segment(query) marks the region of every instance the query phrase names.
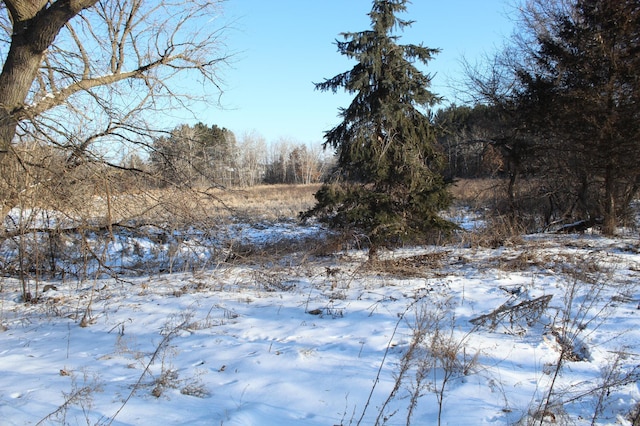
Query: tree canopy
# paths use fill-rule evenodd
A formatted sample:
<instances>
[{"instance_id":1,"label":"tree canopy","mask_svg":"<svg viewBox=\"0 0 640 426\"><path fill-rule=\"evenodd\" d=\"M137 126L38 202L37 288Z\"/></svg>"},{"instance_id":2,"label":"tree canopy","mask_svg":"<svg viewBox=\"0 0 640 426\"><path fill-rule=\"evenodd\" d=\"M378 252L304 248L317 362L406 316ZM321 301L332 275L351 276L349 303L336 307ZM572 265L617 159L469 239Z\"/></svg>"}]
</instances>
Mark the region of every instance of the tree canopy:
<instances>
[{"instance_id":1,"label":"tree canopy","mask_svg":"<svg viewBox=\"0 0 640 426\"><path fill-rule=\"evenodd\" d=\"M640 111L637 106L640 99L640 82L636 76L640 65L640 6L636 0L575 0L567 7L543 7L544 1L531 11L537 18L533 33L533 49L526 55L530 60L518 67L517 74L522 86L516 99L524 120L540 139L539 143L556 175L562 175L567 182L573 182L576 203L591 218L602 217L604 232L612 234L640 185Z\"/></svg>"},{"instance_id":2,"label":"tree canopy","mask_svg":"<svg viewBox=\"0 0 640 426\"><path fill-rule=\"evenodd\" d=\"M156 175L160 180L162 186L173 185L196 185L202 187L231 184L236 165L236 139L234 133L225 128L221 128L216 125L208 126L202 123L191 126L183 125L176 127L169 135L155 139L150 157L151 166Z\"/></svg>"},{"instance_id":3,"label":"tree canopy","mask_svg":"<svg viewBox=\"0 0 640 426\"><path fill-rule=\"evenodd\" d=\"M631 219L630 206L640 187L640 121L638 105L640 88L637 72L640 67L640 6L636 0L532 0L521 3L519 27L511 42L485 69L470 66L467 72L469 87L482 102L487 102L497 114L493 127L493 135L488 135L492 145L500 150L509 174L508 211L513 219L531 230L566 222L585 221L589 223L601 223L604 234L614 234L617 226ZM533 215L534 210L541 213L545 223ZM519 176L527 178L526 185L519 185ZM535 222L523 224L524 217Z\"/></svg>"}]
</instances>

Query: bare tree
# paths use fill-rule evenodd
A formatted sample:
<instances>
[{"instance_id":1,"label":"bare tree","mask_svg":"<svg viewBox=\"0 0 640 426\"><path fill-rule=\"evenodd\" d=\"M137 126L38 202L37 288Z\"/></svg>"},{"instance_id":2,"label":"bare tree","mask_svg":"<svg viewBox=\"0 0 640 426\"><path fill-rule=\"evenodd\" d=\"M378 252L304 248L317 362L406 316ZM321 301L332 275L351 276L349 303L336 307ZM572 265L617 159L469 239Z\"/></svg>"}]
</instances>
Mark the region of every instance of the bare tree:
<instances>
[{"instance_id":1,"label":"bare tree","mask_svg":"<svg viewBox=\"0 0 640 426\"><path fill-rule=\"evenodd\" d=\"M242 187L249 186L254 186L261 182L264 176L265 170L265 166L267 162L267 148L266 143L263 137L255 133L246 133L241 136L238 148L238 186Z\"/></svg>"},{"instance_id":2,"label":"bare tree","mask_svg":"<svg viewBox=\"0 0 640 426\"><path fill-rule=\"evenodd\" d=\"M292 183L292 176L289 175L290 169L290 154L294 146L295 142L281 137L277 141L270 144L268 156L268 166L265 173L265 182L270 184L273 183Z\"/></svg>"},{"instance_id":3,"label":"bare tree","mask_svg":"<svg viewBox=\"0 0 640 426\"><path fill-rule=\"evenodd\" d=\"M267 158L264 176L264 181L269 184L308 184L320 182L332 164L332 154L312 145L281 138L276 142L271 145Z\"/></svg>"},{"instance_id":4,"label":"bare tree","mask_svg":"<svg viewBox=\"0 0 640 426\"><path fill-rule=\"evenodd\" d=\"M148 141L164 126L157 113L173 108L188 109L198 101L217 101L220 93L218 69L229 57L222 51L221 37L226 27L211 24L220 14L220 0L171 0L162 2L146 0L5 0L0 7L0 45L6 53L0 79L0 160L5 163L18 154L11 146L19 140L36 140L47 143L61 151L65 159L58 167L70 167L88 161L98 161L114 167L123 164L116 158L121 149L118 144L136 144L149 148ZM17 192L9 186L0 197L3 217L16 201Z\"/></svg>"}]
</instances>

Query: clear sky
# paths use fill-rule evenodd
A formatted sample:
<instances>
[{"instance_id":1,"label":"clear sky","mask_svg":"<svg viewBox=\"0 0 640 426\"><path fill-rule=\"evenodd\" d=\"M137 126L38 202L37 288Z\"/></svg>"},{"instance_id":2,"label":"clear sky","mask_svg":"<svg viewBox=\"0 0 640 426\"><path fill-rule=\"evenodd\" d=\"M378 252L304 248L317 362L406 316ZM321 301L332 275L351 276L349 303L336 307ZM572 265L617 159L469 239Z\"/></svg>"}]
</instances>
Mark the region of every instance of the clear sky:
<instances>
[{"instance_id":1,"label":"clear sky","mask_svg":"<svg viewBox=\"0 0 640 426\"><path fill-rule=\"evenodd\" d=\"M313 84L334 76L351 68L354 63L338 53L335 42L342 32L356 32L370 29L370 19L367 14L371 9L373 0L229 0L223 3L225 22L233 22L225 38L228 49L236 53L230 66L222 69L224 92L221 99L224 109L209 109L199 113L198 120L208 125L216 125L230 129L239 137L248 132L254 132L270 142L283 138L298 143L322 143L324 132L339 124L338 107L347 107L352 97L344 93L318 92ZM502 45L504 40L512 31L511 15L513 2L509 0L413 0L401 18L416 21L409 29L400 34L400 44L422 42L426 47L443 49L426 68L425 72L434 76L431 90L450 101L455 101L455 81L462 77L462 57L472 62Z\"/></svg>"}]
</instances>

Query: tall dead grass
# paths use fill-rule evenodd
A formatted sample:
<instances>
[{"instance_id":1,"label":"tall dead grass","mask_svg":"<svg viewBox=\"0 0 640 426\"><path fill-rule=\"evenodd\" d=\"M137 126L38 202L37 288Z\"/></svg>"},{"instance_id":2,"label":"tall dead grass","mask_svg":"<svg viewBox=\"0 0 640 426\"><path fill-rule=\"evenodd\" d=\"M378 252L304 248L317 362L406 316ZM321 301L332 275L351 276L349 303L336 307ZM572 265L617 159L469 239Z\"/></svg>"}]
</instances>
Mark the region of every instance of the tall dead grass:
<instances>
[{"instance_id":1,"label":"tall dead grass","mask_svg":"<svg viewBox=\"0 0 640 426\"><path fill-rule=\"evenodd\" d=\"M479 209L497 205L504 197L505 192L506 180L494 178L487 179L458 179L451 187L451 193L453 196L455 205L469 207L473 209Z\"/></svg>"},{"instance_id":2,"label":"tall dead grass","mask_svg":"<svg viewBox=\"0 0 640 426\"><path fill-rule=\"evenodd\" d=\"M240 221L269 221L296 218L299 212L309 209L315 202L314 194L320 188L319 183L309 185L263 185L239 189L180 189L172 188L122 192L106 196L95 196L85 205L82 217L92 216L97 219L103 218L111 223L126 223L127 221L192 225L205 224L211 222Z\"/></svg>"},{"instance_id":3,"label":"tall dead grass","mask_svg":"<svg viewBox=\"0 0 640 426\"><path fill-rule=\"evenodd\" d=\"M261 185L242 189L220 190L215 190L209 193L222 202L225 208L219 210L217 214L228 217L233 216L240 218L270 220L297 217L300 212L308 210L315 204L314 194L319 190L321 184L297 185L286 185Z\"/></svg>"},{"instance_id":4,"label":"tall dead grass","mask_svg":"<svg viewBox=\"0 0 640 426\"><path fill-rule=\"evenodd\" d=\"M238 220L249 221L266 221L296 218L299 212L309 210L315 203L314 195L318 190L321 184L295 185L261 185L244 188L209 188L193 189L175 188L135 190L118 190L114 188L97 194L82 194L83 202L68 204L73 210L60 212L71 218L91 218L99 222L118 223L124 224L128 221L157 223L162 222L169 222L175 225L180 223L193 225L214 221ZM483 208L490 205L495 205L503 190L503 182L496 179L479 179L477 180L459 180L451 188L456 204L476 208ZM64 206L56 205L57 208L64 209ZM32 207L47 208L42 205Z\"/></svg>"},{"instance_id":5,"label":"tall dead grass","mask_svg":"<svg viewBox=\"0 0 640 426\"><path fill-rule=\"evenodd\" d=\"M108 219L113 223L123 223L129 220L134 220L154 222L163 221L190 223L201 223L210 220L276 220L297 217L298 213L310 209L315 203L314 195L318 190L321 184L295 185L261 185L244 188L215 188L185 189L175 188L119 191L115 190L97 195L85 196L85 201L73 211L63 212L71 217L78 216L85 218ZM478 209L495 204L503 192L503 182L496 179L458 180L451 188L456 204Z\"/></svg>"}]
</instances>

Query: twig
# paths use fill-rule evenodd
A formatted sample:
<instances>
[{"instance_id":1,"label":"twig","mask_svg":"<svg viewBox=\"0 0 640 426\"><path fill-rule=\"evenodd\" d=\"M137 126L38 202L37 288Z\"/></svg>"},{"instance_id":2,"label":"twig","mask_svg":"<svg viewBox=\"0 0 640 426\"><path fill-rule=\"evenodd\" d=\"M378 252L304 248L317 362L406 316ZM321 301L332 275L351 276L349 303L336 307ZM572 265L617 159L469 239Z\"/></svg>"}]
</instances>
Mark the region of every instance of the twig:
<instances>
[{"instance_id":1,"label":"twig","mask_svg":"<svg viewBox=\"0 0 640 426\"><path fill-rule=\"evenodd\" d=\"M117 411L111 416L109 422L105 425L110 426L122 410L139 387L144 377L147 373L151 365L152 365L159 354L161 349L173 338L178 331L182 329L187 325L188 319L185 319L182 323L173 328L170 332L166 334L156 348L149 361L146 365L142 373L133 387L131 391L127 397Z\"/></svg>"},{"instance_id":2,"label":"twig","mask_svg":"<svg viewBox=\"0 0 640 426\"><path fill-rule=\"evenodd\" d=\"M405 308L405 310L400 314L398 319L396 323L391 336L387 345L382 359L378 370L376 376L374 383L372 387L361 415L357 423L358 426L360 425L364 417L368 407L371 401L372 396L376 387L379 382L382 369L384 365L393 340L397 332L399 326L401 322L404 318L409 309L415 305L419 301L424 298L424 296L415 300Z\"/></svg>"}]
</instances>

